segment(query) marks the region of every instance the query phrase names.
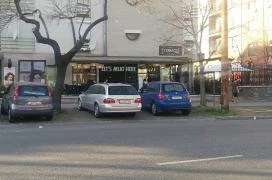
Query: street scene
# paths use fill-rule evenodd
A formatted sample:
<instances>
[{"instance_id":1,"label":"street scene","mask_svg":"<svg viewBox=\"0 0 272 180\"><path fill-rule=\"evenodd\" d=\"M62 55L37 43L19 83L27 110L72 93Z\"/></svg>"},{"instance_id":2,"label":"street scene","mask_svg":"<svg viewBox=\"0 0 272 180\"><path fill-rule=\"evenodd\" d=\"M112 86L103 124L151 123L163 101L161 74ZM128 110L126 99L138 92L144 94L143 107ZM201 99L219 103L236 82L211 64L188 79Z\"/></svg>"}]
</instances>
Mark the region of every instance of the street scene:
<instances>
[{"instance_id":1,"label":"street scene","mask_svg":"<svg viewBox=\"0 0 272 180\"><path fill-rule=\"evenodd\" d=\"M193 118L162 117L158 119L146 119L109 118L98 120L92 118L88 112L80 112L88 117L88 121L78 121L78 117L74 117L73 121L69 120L56 123L40 121L0 125L0 141L1 145L0 168L1 179L263 179L270 179L272 163L271 154L271 119L249 120L242 119L221 120Z\"/></svg>"},{"instance_id":2,"label":"street scene","mask_svg":"<svg viewBox=\"0 0 272 180\"><path fill-rule=\"evenodd\" d=\"M272 0L242 0L236 1L224 0L42 0L0 0L0 175L0 180L82 180L86 179L103 180L204 180L208 179L229 180L256 180L271 179L272 159L271 155L272 119Z\"/></svg>"}]
</instances>

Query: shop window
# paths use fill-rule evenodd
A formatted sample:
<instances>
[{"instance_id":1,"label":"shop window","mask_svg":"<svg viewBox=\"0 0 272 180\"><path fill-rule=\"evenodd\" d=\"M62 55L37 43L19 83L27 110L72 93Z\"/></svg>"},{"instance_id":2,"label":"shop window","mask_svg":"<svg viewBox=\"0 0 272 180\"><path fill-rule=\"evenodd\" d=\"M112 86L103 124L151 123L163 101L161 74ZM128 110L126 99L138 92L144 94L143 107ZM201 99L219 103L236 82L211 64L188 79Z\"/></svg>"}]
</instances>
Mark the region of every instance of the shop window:
<instances>
[{"instance_id":1,"label":"shop window","mask_svg":"<svg viewBox=\"0 0 272 180\"><path fill-rule=\"evenodd\" d=\"M72 65L72 83L75 84L86 84L92 82L96 82L96 66L94 66L90 64L76 64Z\"/></svg>"},{"instance_id":2,"label":"shop window","mask_svg":"<svg viewBox=\"0 0 272 180\"><path fill-rule=\"evenodd\" d=\"M44 60L20 60L19 63L19 81L34 82L41 82L45 83L45 71L46 61Z\"/></svg>"}]
</instances>

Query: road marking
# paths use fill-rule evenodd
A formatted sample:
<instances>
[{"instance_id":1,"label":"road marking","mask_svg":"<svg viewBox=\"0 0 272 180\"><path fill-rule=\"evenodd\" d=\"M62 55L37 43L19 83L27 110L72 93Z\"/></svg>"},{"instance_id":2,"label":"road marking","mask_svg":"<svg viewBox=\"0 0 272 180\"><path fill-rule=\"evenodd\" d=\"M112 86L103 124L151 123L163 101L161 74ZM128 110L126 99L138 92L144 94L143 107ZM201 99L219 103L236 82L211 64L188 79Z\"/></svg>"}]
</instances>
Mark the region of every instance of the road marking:
<instances>
[{"instance_id":1,"label":"road marking","mask_svg":"<svg viewBox=\"0 0 272 180\"><path fill-rule=\"evenodd\" d=\"M181 161L165 162L161 163L157 163L158 166L171 165L178 164L191 163L198 162L209 161L220 160L224 159L237 158L243 157L243 155L235 155L233 156L229 156L217 157L213 158L199 159L191 160Z\"/></svg>"}]
</instances>

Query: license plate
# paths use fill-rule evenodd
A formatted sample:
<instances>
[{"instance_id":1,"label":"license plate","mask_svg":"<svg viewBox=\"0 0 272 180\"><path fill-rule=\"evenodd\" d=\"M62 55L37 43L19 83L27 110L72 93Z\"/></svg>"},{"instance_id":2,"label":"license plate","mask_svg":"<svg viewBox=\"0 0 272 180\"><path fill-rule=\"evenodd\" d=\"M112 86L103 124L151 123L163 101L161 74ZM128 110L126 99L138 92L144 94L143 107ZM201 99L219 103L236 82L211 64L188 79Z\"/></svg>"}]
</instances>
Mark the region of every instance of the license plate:
<instances>
[{"instance_id":1,"label":"license plate","mask_svg":"<svg viewBox=\"0 0 272 180\"><path fill-rule=\"evenodd\" d=\"M181 99L183 98L180 96L173 96L172 99L176 100Z\"/></svg>"},{"instance_id":2,"label":"license plate","mask_svg":"<svg viewBox=\"0 0 272 180\"><path fill-rule=\"evenodd\" d=\"M28 102L27 105L34 106L43 104L40 102Z\"/></svg>"},{"instance_id":3,"label":"license plate","mask_svg":"<svg viewBox=\"0 0 272 180\"><path fill-rule=\"evenodd\" d=\"M129 100L119 100L119 103L122 104L130 104L132 102Z\"/></svg>"}]
</instances>

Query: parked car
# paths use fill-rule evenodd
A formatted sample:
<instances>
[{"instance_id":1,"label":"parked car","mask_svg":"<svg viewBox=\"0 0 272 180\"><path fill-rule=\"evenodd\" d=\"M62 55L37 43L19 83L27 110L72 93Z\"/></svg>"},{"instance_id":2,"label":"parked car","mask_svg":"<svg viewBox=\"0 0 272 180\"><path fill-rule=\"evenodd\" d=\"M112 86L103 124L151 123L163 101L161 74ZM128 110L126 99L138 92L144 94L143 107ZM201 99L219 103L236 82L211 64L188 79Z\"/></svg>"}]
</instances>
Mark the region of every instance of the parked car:
<instances>
[{"instance_id":1,"label":"parked car","mask_svg":"<svg viewBox=\"0 0 272 180\"><path fill-rule=\"evenodd\" d=\"M133 116L138 112L140 112L142 107L140 95L134 87L130 85L121 83L102 83L96 84L90 86L86 91L79 95L78 100L78 110L86 109L94 112L94 117L101 117L105 113L128 113Z\"/></svg>"},{"instance_id":2,"label":"parked car","mask_svg":"<svg viewBox=\"0 0 272 180\"><path fill-rule=\"evenodd\" d=\"M33 82L21 82L15 83L10 85L4 93L2 100L1 109L1 114L8 114L8 120L11 122L16 122L17 118L29 116L33 116L46 117L47 120L52 120L53 116L53 106L52 95L50 87L45 84L41 83Z\"/></svg>"},{"instance_id":3,"label":"parked car","mask_svg":"<svg viewBox=\"0 0 272 180\"><path fill-rule=\"evenodd\" d=\"M183 84L176 82L162 82L156 81L158 82L149 82L146 86L146 87L141 90L142 105L143 109L151 110L151 111L153 115L157 115L161 112L166 111L180 111L185 115L189 115L191 111L191 99L189 93Z\"/></svg>"}]
</instances>

